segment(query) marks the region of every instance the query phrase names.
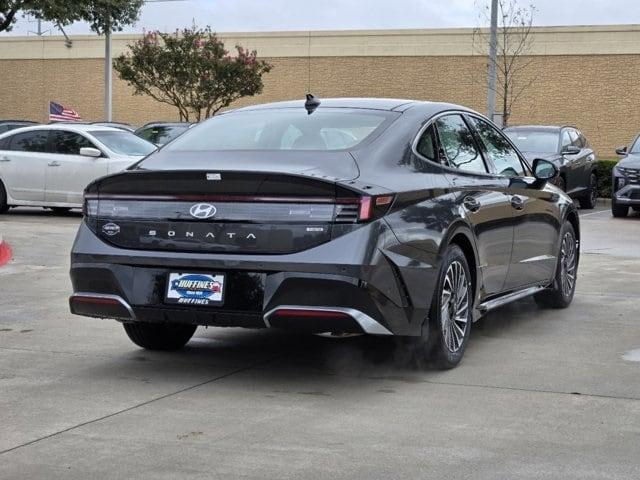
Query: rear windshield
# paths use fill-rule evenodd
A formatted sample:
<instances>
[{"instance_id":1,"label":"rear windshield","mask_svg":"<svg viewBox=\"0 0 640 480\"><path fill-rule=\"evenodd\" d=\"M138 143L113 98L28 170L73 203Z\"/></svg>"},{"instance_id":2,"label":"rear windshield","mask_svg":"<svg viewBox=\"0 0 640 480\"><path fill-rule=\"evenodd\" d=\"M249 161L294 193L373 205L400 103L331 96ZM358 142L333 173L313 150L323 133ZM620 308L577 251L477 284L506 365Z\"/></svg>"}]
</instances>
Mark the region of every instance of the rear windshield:
<instances>
[{"instance_id":1,"label":"rear windshield","mask_svg":"<svg viewBox=\"0 0 640 480\"><path fill-rule=\"evenodd\" d=\"M91 131L90 134L92 135L113 152L121 155L136 156L144 156L156 150L156 146L145 140L136 136L132 133L124 131Z\"/></svg>"},{"instance_id":2,"label":"rear windshield","mask_svg":"<svg viewBox=\"0 0 640 480\"><path fill-rule=\"evenodd\" d=\"M176 125L172 126L164 125L162 126L157 126L145 128L138 131L136 135L144 139L157 145L164 145L181 134L190 127L187 125Z\"/></svg>"},{"instance_id":3,"label":"rear windshield","mask_svg":"<svg viewBox=\"0 0 640 480\"><path fill-rule=\"evenodd\" d=\"M559 140L559 134L555 132L537 130L507 130L505 132L514 143L522 152L539 153L554 153L558 150Z\"/></svg>"},{"instance_id":4,"label":"rear windshield","mask_svg":"<svg viewBox=\"0 0 640 480\"><path fill-rule=\"evenodd\" d=\"M249 150L319 150L328 151L352 148L385 127L399 115L395 112L357 109L323 108L309 115L302 107L289 109L271 109L235 112L215 117L189 130L165 148L171 151Z\"/></svg>"}]
</instances>

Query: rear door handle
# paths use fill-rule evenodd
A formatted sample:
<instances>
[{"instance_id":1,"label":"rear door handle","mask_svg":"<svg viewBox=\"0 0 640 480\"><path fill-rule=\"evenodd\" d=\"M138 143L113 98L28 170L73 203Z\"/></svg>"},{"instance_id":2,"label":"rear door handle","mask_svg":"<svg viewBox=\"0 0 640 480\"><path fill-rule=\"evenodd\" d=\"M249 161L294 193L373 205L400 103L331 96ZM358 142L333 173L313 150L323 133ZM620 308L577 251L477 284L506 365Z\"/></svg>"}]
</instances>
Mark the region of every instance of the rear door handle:
<instances>
[{"instance_id":1,"label":"rear door handle","mask_svg":"<svg viewBox=\"0 0 640 480\"><path fill-rule=\"evenodd\" d=\"M48 166L53 167L57 167L61 165L58 161L52 161L48 163Z\"/></svg>"},{"instance_id":2,"label":"rear door handle","mask_svg":"<svg viewBox=\"0 0 640 480\"><path fill-rule=\"evenodd\" d=\"M475 212L479 210L481 206L477 199L471 196L466 196L463 201L464 207L468 210L472 212Z\"/></svg>"},{"instance_id":3,"label":"rear door handle","mask_svg":"<svg viewBox=\"0 0 640 480\"><path fill-rule=\"evenodd\" d=\"M522 197L515 195L511 197L510 202L513 208L517 210L523 210L525 205L525 203Z\"/></svg>"}]
</instances>

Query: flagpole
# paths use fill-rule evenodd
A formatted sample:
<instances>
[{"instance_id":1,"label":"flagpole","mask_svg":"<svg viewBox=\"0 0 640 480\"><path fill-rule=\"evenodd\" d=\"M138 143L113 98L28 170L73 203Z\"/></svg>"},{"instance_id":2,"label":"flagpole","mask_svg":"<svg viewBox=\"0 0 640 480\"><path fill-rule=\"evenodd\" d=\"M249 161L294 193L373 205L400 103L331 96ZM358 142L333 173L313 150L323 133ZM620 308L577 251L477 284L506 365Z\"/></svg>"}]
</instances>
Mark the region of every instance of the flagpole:
<instances>
[{"instance_id":1,"label":"flagpole","mask_svg":"<svg viewBox=\"0 0 640 480\"><path fill-rule=\"evenodd\" d=\"M108 25L105 34L105 62L104 69L105 77L104 108L104 120L109 122L112 121L112 42L110 25Z\"/></svg>"}]
</instances>

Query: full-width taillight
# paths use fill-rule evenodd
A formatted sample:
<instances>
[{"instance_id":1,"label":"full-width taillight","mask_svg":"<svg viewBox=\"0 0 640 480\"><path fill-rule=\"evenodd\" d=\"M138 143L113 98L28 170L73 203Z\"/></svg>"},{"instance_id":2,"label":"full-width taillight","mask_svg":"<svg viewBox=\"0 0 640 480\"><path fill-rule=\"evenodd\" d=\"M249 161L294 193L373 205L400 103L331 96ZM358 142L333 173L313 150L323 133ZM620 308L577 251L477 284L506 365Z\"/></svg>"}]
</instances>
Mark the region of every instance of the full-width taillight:
<instances>
[{"instance_id":1,"label":"full-width taillight","mask_svg":"<svg viewBox=\"0 0 640 480\"><path fill-rule=\"evenodd\" d=\"M380 217L387 213L394 200L393 195L339 197L335 198L327 197L220 195L107 195L99 197L94 194L85 195L83 211L86 223L93 229L97 226L98 220L107 222L122 221L205 221L215 223L234 222L288 224L307 223L352 223L367 222ZM199 206L208 207L213 213L210 217L200 218L193 214L192 209Z\"/></svg>"}]
</instances>

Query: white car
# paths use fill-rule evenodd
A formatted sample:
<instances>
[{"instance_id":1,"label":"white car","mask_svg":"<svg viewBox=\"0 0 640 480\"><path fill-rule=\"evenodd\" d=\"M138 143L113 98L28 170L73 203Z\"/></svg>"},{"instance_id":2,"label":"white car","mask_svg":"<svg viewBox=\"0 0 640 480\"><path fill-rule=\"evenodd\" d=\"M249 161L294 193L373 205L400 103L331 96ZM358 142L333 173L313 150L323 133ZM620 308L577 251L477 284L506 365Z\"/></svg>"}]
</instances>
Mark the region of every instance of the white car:
<instances>
[{"instance_id":1,"label":"white car","mask_svg":"<svg viewBox=\"0 0 640 480\"><path fill-rule=\"evenodd\" d=\"M96 125L78 124L50 124L17 129L0 135L0 214L14 206L42 206L61 211L82 207L82 197L85 187L94 180L102 176L123 170L156 149L155 145L128 132L115 128Z\"/></svg>"}]
</instances>

